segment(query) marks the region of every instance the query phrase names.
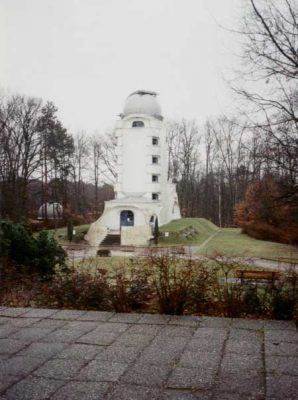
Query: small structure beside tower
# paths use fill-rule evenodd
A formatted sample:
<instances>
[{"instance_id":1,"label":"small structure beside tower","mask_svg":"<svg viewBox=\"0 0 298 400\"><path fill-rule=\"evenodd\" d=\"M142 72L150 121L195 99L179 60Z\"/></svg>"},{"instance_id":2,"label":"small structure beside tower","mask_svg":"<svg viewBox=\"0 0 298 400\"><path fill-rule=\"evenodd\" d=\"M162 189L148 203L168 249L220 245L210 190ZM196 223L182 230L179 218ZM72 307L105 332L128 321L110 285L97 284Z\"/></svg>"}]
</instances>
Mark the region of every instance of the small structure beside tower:
<instances>
[{"instance_id":1,"label":"small structure beside tower","mask_svg":"<svg viewBox=\"0 0 298 400\"><path fill-rule=\"evenodd\" d=\"M166 139L166 132L160 106L156 99L157 93L143 90L139 90L129 95L126 101L123 112L120 116L120 120L116 124L115 133L117 140L116 154L117 158L117 164L116 168L117 178L114 188L115 194L115 200L106 201L104 211L101 217L92 224L85 238L92 245L101 245L104 241L108 243L111 236L118 238L121 245L147 245L152 238L155 225L163 225L174 219L181 218L175 184L168 177L168 155Z\"/></svg>"}]
</instances>

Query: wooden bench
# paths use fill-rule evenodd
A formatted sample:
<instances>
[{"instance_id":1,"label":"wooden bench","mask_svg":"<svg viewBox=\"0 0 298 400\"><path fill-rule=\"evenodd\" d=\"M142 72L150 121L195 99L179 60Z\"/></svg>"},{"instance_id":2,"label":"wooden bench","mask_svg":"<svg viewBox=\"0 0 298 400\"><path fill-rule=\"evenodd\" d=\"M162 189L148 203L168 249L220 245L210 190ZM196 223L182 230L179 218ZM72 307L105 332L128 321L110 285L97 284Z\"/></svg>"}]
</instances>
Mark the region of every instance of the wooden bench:
<instances>
[{"instance_id":1,"label":"wooden bench","mask_svg":"<svg viewBox=\"0 0 298 400\"><path fill-rule=\"evenodd\" d=\"M184 255L185 253L185 248L183 247L178 247L174 246L176 247L171 247L170 250L171 254L177 254Z\"/></svg>"},{"instance_id":2,"label":"wooden bench","mask_svg":"<svg viewBox=\"0 0 298 400\"><path fill-rule=\"evenodd\" d=\"M184 255L185 253L185 248L181 246L170 246L166 247L151 247L143 248L141 254L143 256L152 256L177 254L178 255Z\"/></svg>"},{"instance_id":3,"label":"wooden bench","mask_svg":"<svg viewBox=\"0 0 298 400\"><path fill-rule=\"evenodd\" d=\"M111 256L111 252L110 249L103 249L105 248L97 250L97 255L101 257L109 257Z\"/></svg>"},{"instance_id":4,"label":"wooden bench","mask_svg":"<svg viewBox=\"0 0 298 400\"><path fill-rule=\"evenodd\" d=\"M274 285L275 281L279 278L280 274L278 272L274 271L270 271L250 270L237 270L236 273L236 277L240 279L241 283L242 284L254 282L255 283L264 283Z\"/></svg>"}]
</instances>

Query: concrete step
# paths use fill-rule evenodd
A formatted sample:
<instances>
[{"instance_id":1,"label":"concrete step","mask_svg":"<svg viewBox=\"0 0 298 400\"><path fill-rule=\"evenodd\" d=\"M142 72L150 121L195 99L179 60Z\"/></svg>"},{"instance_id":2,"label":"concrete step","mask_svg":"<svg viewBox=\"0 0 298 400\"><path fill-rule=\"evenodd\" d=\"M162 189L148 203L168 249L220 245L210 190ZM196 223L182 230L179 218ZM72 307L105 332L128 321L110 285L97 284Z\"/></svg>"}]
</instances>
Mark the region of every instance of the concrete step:
<instances>
[{"instance_id":1,"label":"concrete step","mask_svg":"<svg viewBox=\"0 0 298 400\"><path fill-rule=\"evenodd\" d=\"M103 247L112 246L120 246L121 242L121 238L120 234L108 234L103 240L100 244L100 247L105 246Z\"/></svg>"}]
</instances>

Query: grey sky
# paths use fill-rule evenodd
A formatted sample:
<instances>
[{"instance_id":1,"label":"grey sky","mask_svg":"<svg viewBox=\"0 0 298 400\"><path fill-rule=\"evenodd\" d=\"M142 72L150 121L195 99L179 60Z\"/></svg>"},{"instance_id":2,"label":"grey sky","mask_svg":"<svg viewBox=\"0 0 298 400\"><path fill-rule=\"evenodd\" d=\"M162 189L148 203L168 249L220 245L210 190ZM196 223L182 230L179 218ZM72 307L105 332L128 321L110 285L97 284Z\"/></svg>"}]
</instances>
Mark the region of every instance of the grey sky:
<instances>
[{"instance_id":1,"label":"grey sky","mask_svg":"<svg viewBox=\"0 0 298 400\"><path fill-rule=\"evenodd\" d=\"M63 124L74 132L83 129L91 133L96 130L103 131L114 124L115 116L121 112L126 96L139 88L160 92L160 101L164 116L168 118L197 118L201 123L209 116L216 115L229 110L232 103L231 94L222 77L230 72L236 61L234 54L240 49L235 37L219 27L218 23L228 27L237 27L245 0L0 0L0 87L12 93L21 93L53 101L59 109L59 116Z\"/></svg>"}]
</instances>

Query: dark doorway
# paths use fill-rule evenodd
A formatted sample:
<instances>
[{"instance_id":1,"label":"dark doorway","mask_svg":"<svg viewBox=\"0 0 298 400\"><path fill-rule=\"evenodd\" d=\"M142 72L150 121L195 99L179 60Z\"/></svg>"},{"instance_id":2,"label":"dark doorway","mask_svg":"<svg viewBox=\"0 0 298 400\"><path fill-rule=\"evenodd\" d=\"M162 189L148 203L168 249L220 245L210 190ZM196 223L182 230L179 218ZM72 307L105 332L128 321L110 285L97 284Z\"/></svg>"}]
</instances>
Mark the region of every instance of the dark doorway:
<instances>
[{"instance_id":1,"label":"dark doorway","mask_svg":"<svg viewBox=\"0 0 298 400\"><path fill-rule=\"evenodd\" d=\"M122 210L120 214L120 226L134 226L134 215L132 211L128 210Z\"/></svg>"}]
</instances>

